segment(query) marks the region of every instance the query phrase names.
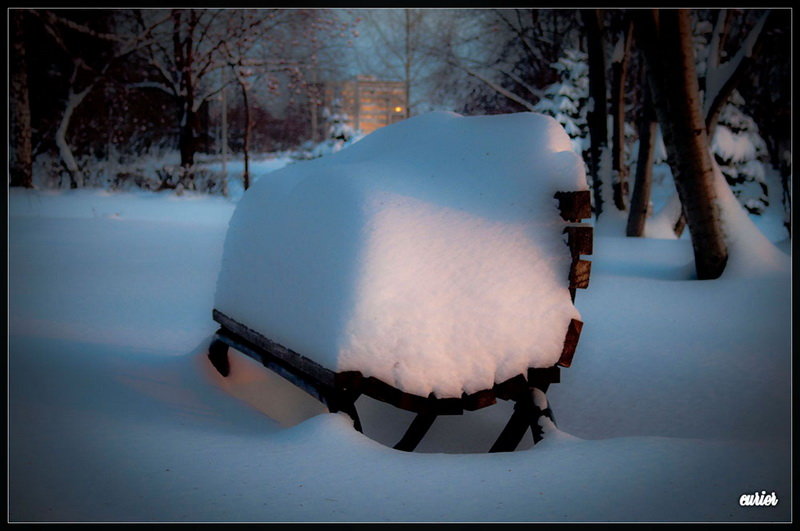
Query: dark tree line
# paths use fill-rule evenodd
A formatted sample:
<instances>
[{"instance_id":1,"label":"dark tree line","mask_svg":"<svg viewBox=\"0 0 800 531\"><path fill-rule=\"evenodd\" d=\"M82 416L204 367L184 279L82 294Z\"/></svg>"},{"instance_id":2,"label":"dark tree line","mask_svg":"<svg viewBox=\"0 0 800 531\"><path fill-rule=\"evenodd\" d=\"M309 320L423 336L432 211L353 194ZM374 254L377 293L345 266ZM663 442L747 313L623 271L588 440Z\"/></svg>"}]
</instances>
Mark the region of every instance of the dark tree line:
<instances>
[{"instance_id":1,"label":"dark tree line","mask_svg":"<svg viewBox=\"0 0 800 531\"><path fill-rule=\"evenodd\" d=\"M308 73L316 68L317 52L349 28L330 11L302 9L117 9L9 9L11 26L10 43L10 185L32 187L32 164L38 155L47 154L59 163L55 170L74 187L82 186L87 173L86 158L136 157L150 150L177 150L180 156L181 179L191 186L196 154L215 147L221 140L213 129L216 110L224 91L230 113L229 137L223 141L235 149L272 148L301 142L308 113ZM175 186L175 180L164 179L163 187Z\"/></svg>"},{"instance_id":2,"label":"dark tree line","mask_svg":"<svg viewBox=\"0 0 800 531\"><path fill-rule=\"evenodd\" d=\"M548 10L551 19L529 16L532 10L497 10L487 17L495 31L488 39L503 39L502 53L479 64L469 63L473 80L470 102L463 108L470 112L498 112L538 110L552 80L537 81L536 73L545 61L529 52L542 42L552 45L552 27L579 28L572 33L563 31L558 55L571 48L585 53L588 70L588 88L585 95L575 100L586 108L585 123L573 128L589 140L583 151L597 217L610 209L628 213L628 236L641 236L649 209L652 168L657 127L661 129L677 193L673 224L677 235L687 226L692 239L698 278L717 278L723 271L728 255L716 199L711 143L721 112L737 89L745 96L745 110L754 118L768 146L770 157L782 175L788 211L790 169L790 82L789 69L790 11L746 10L604 10ZM635 124L639 143L638 161L632 187L624 156L630 142L625 133L625 123ZM551 106L547 110L563 120L567 112Z\"/></svg>"}]
</instances>

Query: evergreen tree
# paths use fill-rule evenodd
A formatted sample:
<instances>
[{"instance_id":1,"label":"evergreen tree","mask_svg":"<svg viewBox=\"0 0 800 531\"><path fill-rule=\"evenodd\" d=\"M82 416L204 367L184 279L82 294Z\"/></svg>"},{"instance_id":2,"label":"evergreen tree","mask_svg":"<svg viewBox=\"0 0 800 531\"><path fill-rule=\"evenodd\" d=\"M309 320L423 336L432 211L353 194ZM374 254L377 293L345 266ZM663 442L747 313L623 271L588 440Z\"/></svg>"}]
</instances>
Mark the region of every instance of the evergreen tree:
<instances>
[{"instance_id":1,"label":"evergreen tree","mask_svg":"<svg viewBox=\"0 0 800 531\"><path fill-rule=\"evenodd\" d=\"M721 112L712 143L712 149L716 160L725 178L742 205L752 214L761 214L769 204L764 165L768 158L766 143L760 135L758 128L753 119L743 111L744 101L740 94L734 91L729 101Z\"/></svg>"},{"instance_id":2,"label":"evergreen tree","mask_svg":"<svg viewBox=\"0 0 800 531\"><path fill-rule=\"evenodd\" d=\"M583 158L589 146L587 119L588 83L588 67L586 53L576 49L568 49L560 59L552 64L552 68L558 73L559 81L545 88L543 98L538 101L534 107L536 111L553 117L562 125L572 141L574 151Z\"/></svg>"}]
</instances>

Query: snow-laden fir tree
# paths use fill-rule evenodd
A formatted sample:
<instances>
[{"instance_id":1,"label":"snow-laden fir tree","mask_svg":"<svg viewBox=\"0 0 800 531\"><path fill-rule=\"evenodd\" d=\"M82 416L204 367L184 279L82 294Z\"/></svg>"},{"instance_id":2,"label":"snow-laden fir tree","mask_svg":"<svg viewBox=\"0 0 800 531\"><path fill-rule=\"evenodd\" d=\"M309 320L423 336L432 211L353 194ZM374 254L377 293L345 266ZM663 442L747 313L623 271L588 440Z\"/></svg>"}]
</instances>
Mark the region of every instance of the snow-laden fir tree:
<instances>
[{"instance_id":1,"label":"snow-laden fir tree","mask_svg":"<svg viewBox=\"0 0 800 531\"><path fill-rule=\"evenodd\" d=\"M326 129L326 138L321 142L315 145L307 146L300 150L296 157L302 159L316 158L339 151L347 145L356 141L363 136L349 124L349 116L343 111L341 100L335 98L332 102L330 107L325 107L322 112L322 116Z\"/></svg>"},{"instance_id":2,"label":"snow-laden fir tree","mask_svg":"<svg viewBox=\"0 0 800 531\"><path fill-rule=\"evenodd\" d=\"M764 164L769 159L766 144L760 134L754 120L742 110L745 101L738 92L734 91L729 101L721 112L712 143L712 149L716 160L725 178L742 205L752 214L761 214L769 204Z\"/></svg>"},{"instance_id":3,"label":"snow-laden fir tree","mask_svg":"<svg viewBox=\"0 0 800 531\"><path fill-rule=\"evenodd\" d=\"M588 61L586 53L575 49L567 49L562 57L550 66L558 72L560 80L545 88L543 98L533 107L536 111L553 117L562 125L572 141L573 150L584 158L585 152L589 147L587 119L588 84Z\"/></svg>"}]
</instances>

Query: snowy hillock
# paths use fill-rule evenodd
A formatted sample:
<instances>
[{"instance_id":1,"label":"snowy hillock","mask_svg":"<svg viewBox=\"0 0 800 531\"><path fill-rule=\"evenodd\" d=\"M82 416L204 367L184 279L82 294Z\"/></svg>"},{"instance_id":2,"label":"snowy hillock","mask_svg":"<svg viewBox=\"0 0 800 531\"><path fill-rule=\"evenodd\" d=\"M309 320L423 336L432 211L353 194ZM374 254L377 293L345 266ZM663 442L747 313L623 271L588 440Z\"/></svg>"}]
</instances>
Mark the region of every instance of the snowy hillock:
<instances>
[{"instance_id":1,"label":"snowy hillock","mask_svg":"<svg viewBox=\"0 0 800 531\"><path fill-rule=\"evenodd\" d=\"M569 321L580 317L571 300L566 281L571 256L564 242L555 191L587 189L582 163L563 128L552 118L533 113L465 118L453 113L429 113L383 128L333 155L292 165L263 177L242 198L230 222L214 306L230 317L335 371L357 370L413 394L452 397L485 389L534 367L552 366L559 359Z\"/></svg>"}]
</instances>

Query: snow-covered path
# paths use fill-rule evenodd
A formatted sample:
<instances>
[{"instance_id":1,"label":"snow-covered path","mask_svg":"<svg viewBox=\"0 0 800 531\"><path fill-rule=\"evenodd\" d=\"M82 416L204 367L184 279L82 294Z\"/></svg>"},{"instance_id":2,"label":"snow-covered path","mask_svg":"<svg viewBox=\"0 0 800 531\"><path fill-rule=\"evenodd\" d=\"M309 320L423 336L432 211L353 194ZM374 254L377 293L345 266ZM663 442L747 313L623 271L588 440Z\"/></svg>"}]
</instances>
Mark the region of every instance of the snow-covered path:
<instances>
[{"instance_id":1,"label":"snow-covered path","mask_svg":"<svg viewBox=\"0 0 800 531\"><path fill-rule=\"evenodd\" d=\"M223 199L79 191L56 194L13 191L9 201L9 520L14 521L688 521L752 520L783 521L790 519L790 296L788 272L699 283L687 280L690 242L598 237L590 289L576 298L586 323L574 364L549 394L561 430L533 449L507 454L399 453L355 432L344 416L323 414L288 428L231 396L205 359L205 346L215 327L210 314L226 225L235 205ZM739 496L761 490L778 494L777 507L739 507ZM261 373L241 364L245 379L258 380Z\"/></svg>"}]
</instances>

